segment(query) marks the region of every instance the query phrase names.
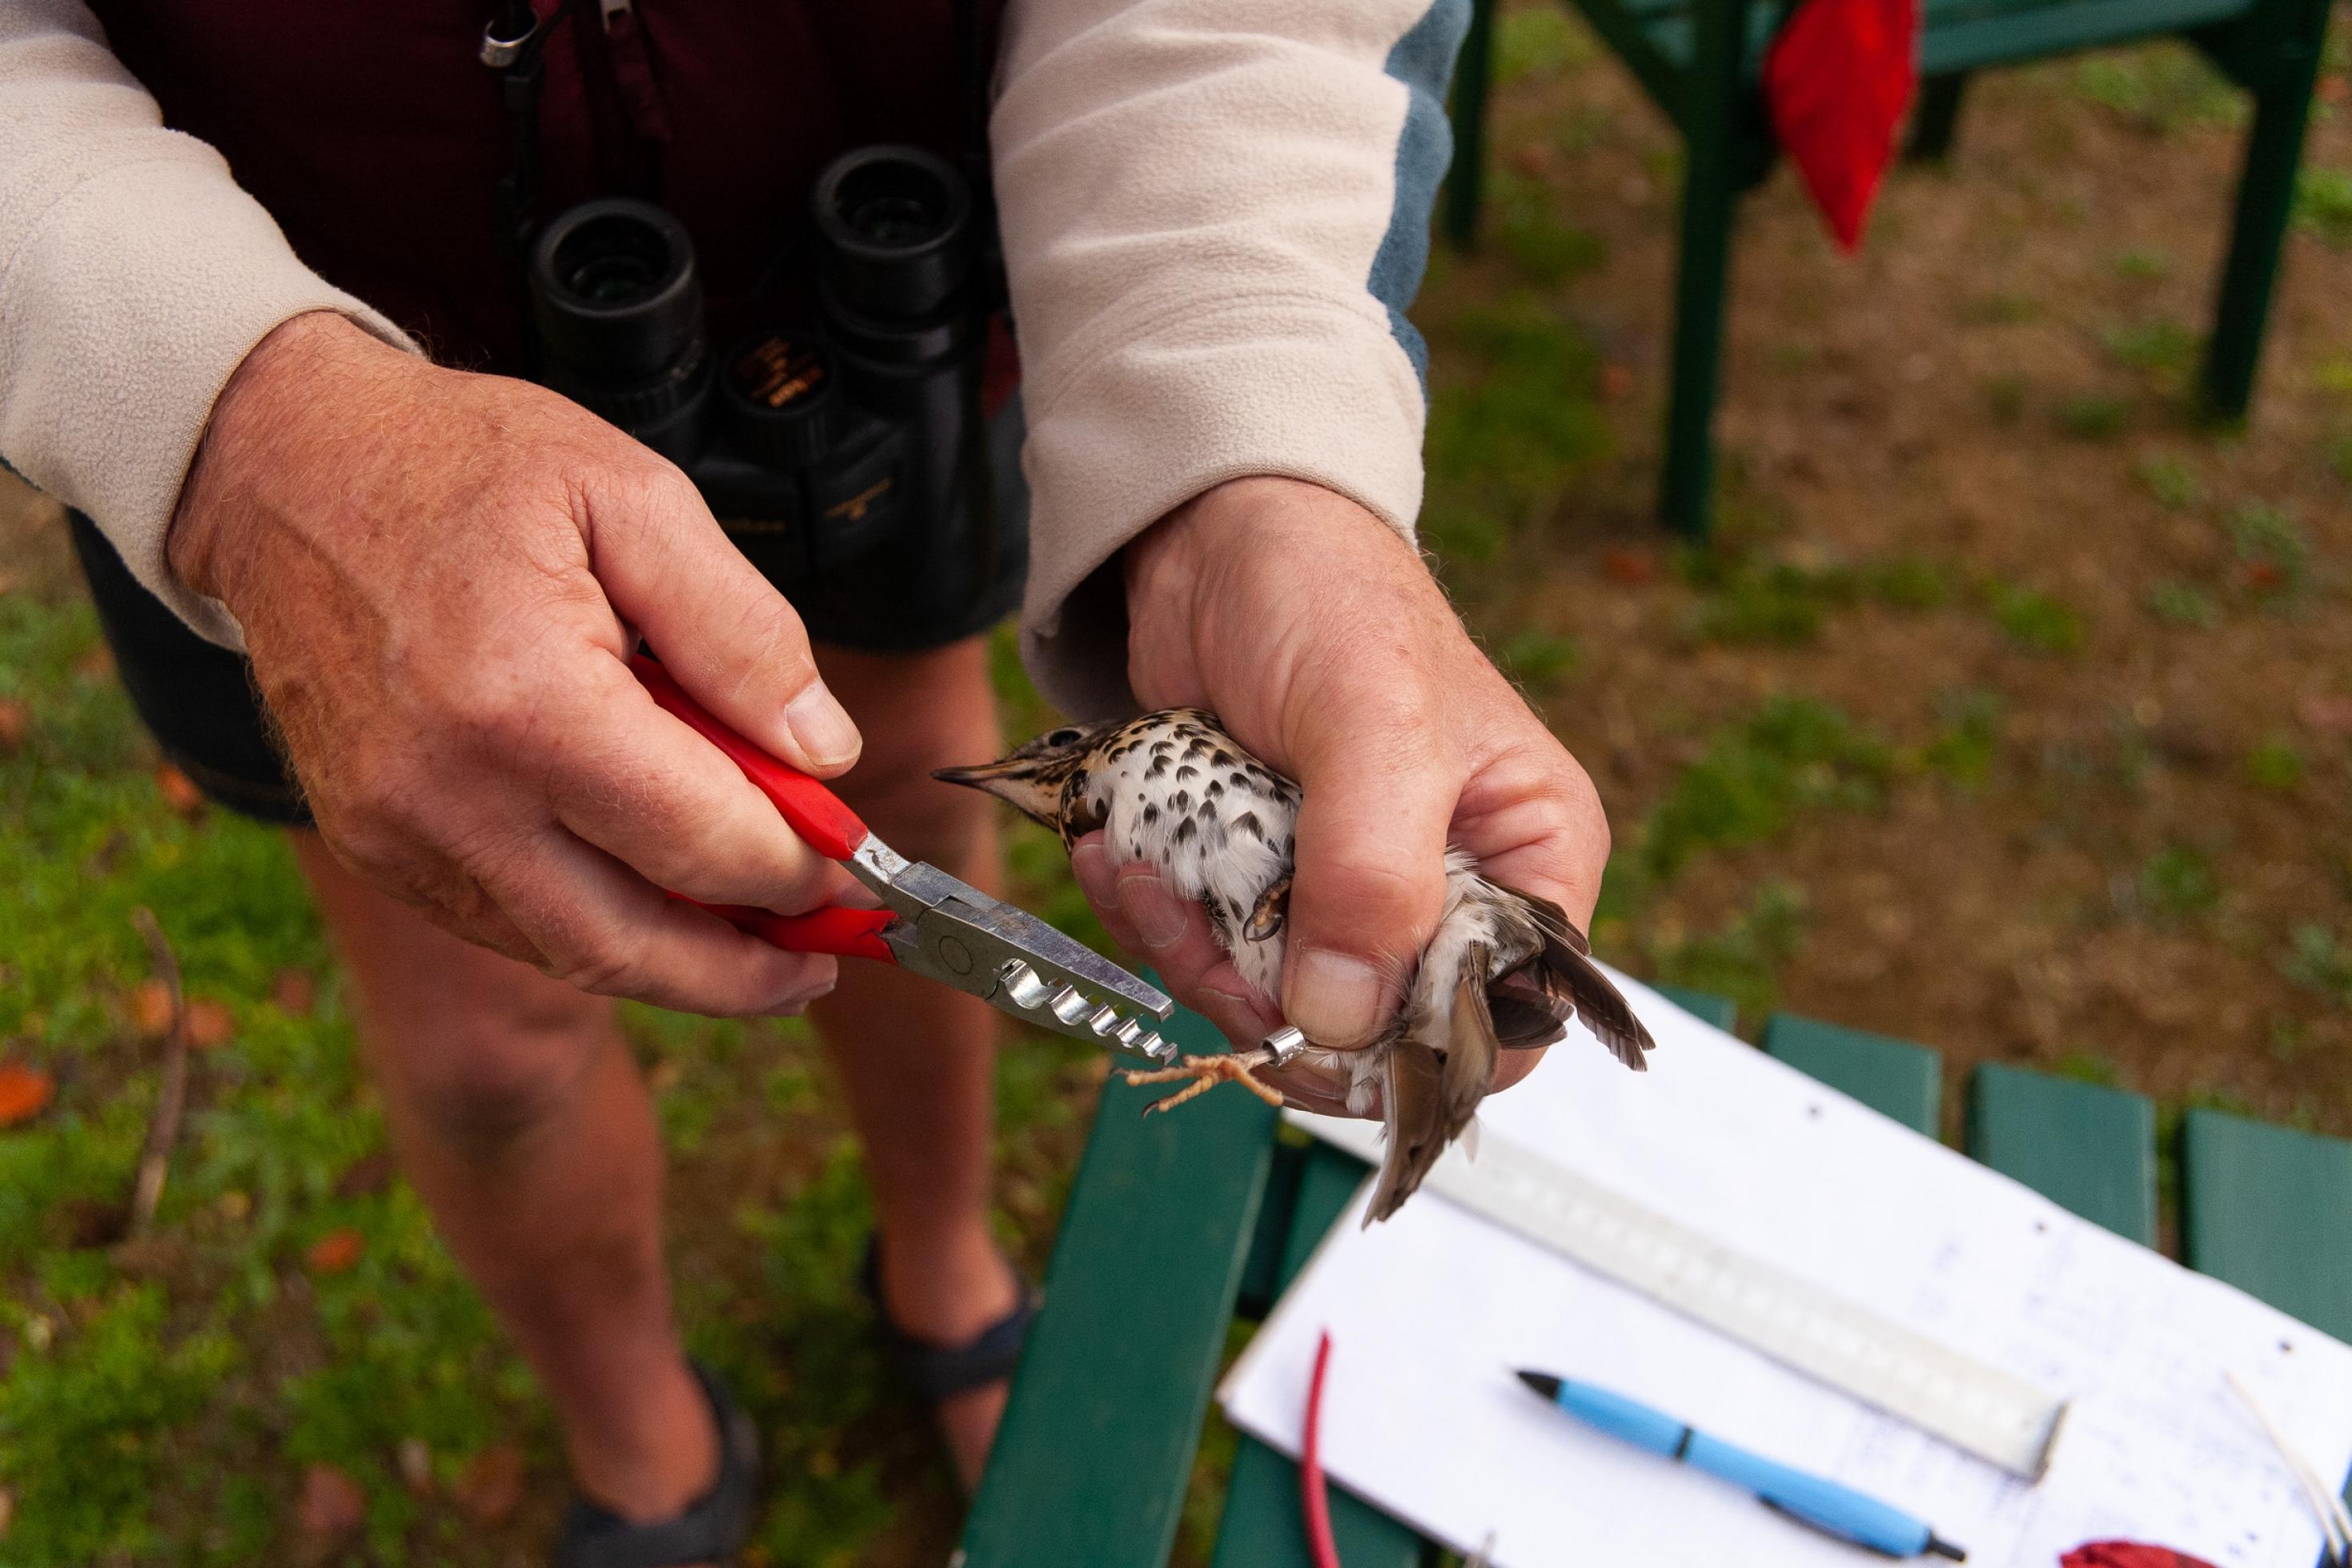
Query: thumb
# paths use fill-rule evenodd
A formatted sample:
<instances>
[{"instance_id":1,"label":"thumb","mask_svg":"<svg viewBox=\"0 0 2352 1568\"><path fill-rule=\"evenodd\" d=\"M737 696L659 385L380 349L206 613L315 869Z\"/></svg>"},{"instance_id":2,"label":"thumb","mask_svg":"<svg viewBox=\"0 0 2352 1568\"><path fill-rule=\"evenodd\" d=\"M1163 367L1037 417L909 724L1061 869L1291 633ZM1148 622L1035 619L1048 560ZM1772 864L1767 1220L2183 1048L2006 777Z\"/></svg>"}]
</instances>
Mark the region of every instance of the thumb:
<instances>
[{"instance_id":1,"label":"thumb","mask_svg":"<svg viewBox=\"0 0 2352 1568\"><path fill-rule=\"evenodd\" d=\"M728 539L689 482L673 468L656 476L646 501L616 522L611 515L596 518L590 535L591 567L615 611L640 632L682 686L720 719L773 756L822 778L837 776L856 762L863 745L856 726L818 674L804 627L793 609Z\"/></svg>"},{"instance_id":2,"label":"thumb","mask_svg":"<svg viewBox=\"0 0 2352 1568\"><path fill-rule=\"evenodd\" d=\"M1421 704L1354 695L1310 706L1312 728L1291 748L1303 792L1295 848L1296 875L1286 919L1283 1000L1285 1015L1318 1045L1341 1050L1367 1043L1401 1003L1404 986L1443 911L1447 828L1462 786L1462 768L1435 714ZM1377 689L1377 683L1350 683L1351 695Z\"/></svg>"}]
</instances>

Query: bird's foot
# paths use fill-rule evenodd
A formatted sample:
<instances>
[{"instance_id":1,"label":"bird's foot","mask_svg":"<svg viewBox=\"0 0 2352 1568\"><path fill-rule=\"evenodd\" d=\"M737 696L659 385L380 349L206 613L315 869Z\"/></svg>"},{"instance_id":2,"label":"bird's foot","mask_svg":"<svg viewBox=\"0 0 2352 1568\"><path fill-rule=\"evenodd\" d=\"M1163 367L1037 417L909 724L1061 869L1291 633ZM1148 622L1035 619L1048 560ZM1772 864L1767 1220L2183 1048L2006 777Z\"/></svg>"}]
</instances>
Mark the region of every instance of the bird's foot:
<instances>
[{"instance_id":1,"label":"bird's foot","mask_svg":"<svg viewBox=\"0 0 2352 1568\"><path fill-rule=\"evenodd\" d=\"M1160 1070L1122 1070L1121 1076L1130 1086L1184 1082L1188 1086L1147 1104L1144 1114L1168 1111L1197 1097L1223 1082L1236 1082L1277 1110L1285 1103L1282 1094L1255 1076L1254 1069L1275 1065L1279 1059L1276 1052L1263 1047L1247 1052L1181 1057L1176 1066Z\"/></svg>"}]
</instances>

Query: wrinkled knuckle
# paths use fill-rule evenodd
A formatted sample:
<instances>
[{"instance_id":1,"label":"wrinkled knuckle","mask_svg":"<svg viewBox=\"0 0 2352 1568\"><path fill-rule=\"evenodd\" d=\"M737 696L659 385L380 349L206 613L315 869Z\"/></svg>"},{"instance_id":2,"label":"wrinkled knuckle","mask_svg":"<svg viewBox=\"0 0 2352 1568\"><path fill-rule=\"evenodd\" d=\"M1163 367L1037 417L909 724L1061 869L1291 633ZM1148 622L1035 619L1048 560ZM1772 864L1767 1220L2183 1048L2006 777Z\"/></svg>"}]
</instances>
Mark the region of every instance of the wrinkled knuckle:
<instances>
[{"instance_id":1,"label":"wrinkled knuckle","mask_svg":"<svg viewBox=\"0 0 2352 1568\"><path fill-rule=\"evenodd\" d=\"M634 996L646 988L649 977L640 956L626 945L601 936L589 938L575 950L551 961L548 972L583 991L598 996Z\"/></svg>"}]
</instances>

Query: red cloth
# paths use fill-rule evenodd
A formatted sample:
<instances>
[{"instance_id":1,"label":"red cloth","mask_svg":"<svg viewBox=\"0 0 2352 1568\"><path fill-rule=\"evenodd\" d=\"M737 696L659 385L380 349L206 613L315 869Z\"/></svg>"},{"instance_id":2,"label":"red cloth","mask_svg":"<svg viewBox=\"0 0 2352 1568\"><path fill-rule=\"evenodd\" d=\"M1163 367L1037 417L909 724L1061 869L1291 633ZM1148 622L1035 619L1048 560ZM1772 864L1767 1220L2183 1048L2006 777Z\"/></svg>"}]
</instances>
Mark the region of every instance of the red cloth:
<instances>
[{"instance_id":1,"label":"red cloth","mask_svg":"<svg viewBox=\"0 0 2352 1568\"><path fill-rule=\"evenodd\" d=\"M2166 1548L2116 1541L2087 1543L2064 1555L2059 1568L2213 1568L2210 1564L2199 1558Z\"/></svg>"},{"instance_id":2,"label":"red cloth","mask_svg":"<svg viewBox=\"0 0 2352 1568\"><path fill-rule=\"evenodd\" d=\"M1885 170L1895 155L1896 129L1916 89L1918 71L1919 0L1802 0L1767 49L1761 86L1773 133L1797 166L1843 249L1854 250Z\"/></svg>"}]
</instances>

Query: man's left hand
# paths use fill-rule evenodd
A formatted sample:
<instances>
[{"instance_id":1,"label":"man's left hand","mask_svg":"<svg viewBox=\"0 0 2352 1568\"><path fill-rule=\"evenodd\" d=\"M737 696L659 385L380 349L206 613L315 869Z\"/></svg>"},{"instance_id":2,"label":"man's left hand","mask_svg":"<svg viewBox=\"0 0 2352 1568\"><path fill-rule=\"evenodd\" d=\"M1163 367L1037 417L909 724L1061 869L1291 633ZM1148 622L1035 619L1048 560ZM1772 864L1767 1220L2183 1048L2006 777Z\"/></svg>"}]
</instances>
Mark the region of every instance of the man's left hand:
<instances>
[{"instance_id":1,"label":"man's left hand","mask_svg":"<svg viewBox=\"0 0 2352 1568\"><path fill-rule=\"evenodd\" d=\"M1255 993L1218 945L1198 904L1180 900L1144 863L1116 864L1098 834L1077 844L1072 860L1079 883L1116 940L1151 959L1177 997L1244 1046L1290 1020L1320 1046L1343 1049L1366 1045L1391 1015L1443 910L1446 846L1468 851L1495 879L1557 902L1581 928L1589 924L1608 853L1609 828L1589 778L1475 644L1421 558L1396 532L1355 503L1314 484L1255 477L1220 485L1164 518L1125 552L1131 686L1145 708L1197 705L1215 711L1236 740L1302 785L1282 998ZM1338 1112L1345 1084L1300 1065L1267 1075L1298 1105ZM1542 1052L1506 1053L1496 1088L1525 1077Z\"/></svg>"}]
</instances>

